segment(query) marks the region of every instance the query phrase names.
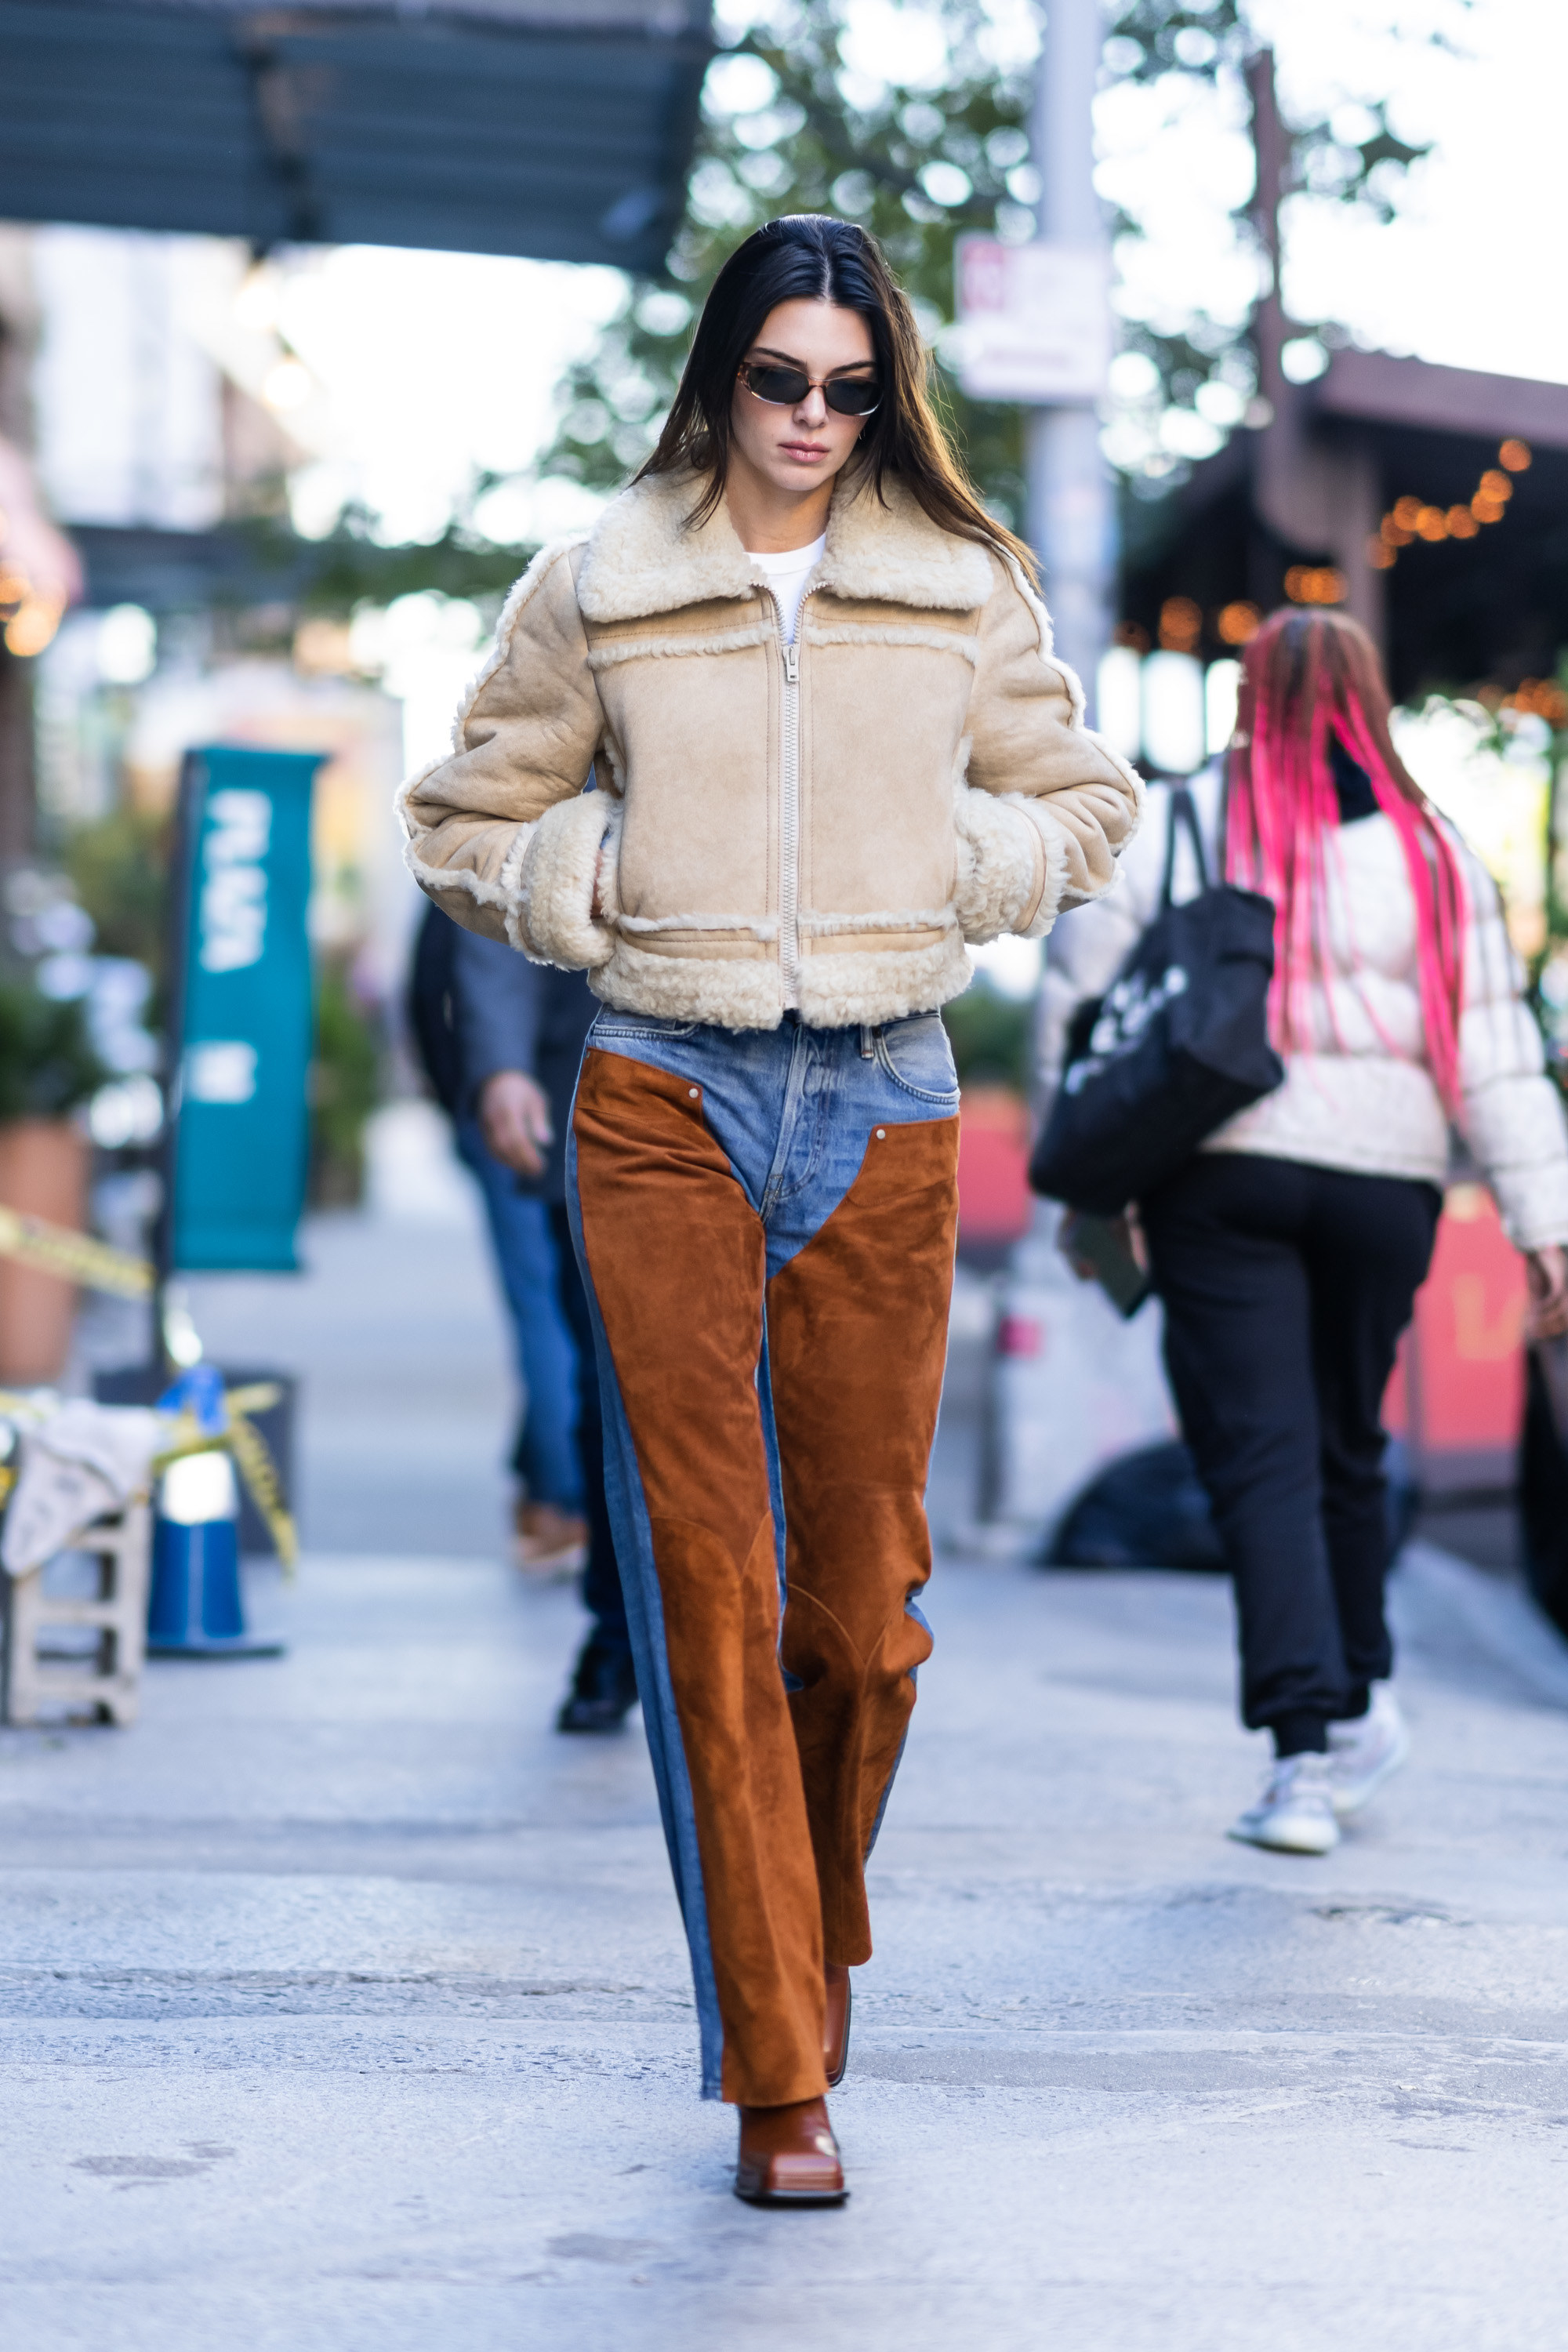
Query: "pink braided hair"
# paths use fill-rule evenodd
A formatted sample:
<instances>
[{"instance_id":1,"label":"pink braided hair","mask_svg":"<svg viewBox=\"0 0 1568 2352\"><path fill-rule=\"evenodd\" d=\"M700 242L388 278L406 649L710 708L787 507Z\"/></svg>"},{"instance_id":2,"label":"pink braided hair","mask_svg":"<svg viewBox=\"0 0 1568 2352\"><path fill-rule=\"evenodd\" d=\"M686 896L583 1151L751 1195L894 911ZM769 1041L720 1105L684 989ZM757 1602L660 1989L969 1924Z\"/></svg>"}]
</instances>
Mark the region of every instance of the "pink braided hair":
<instances>
[{"instance_id":1,"label":"pink braided hair","mask_svg":"<svg viewBox=\"0 0 1568 2352\"><path fill-rule=\"evenodd\" d=\"M1325 847L1339 817L1329 748L1335 736L1368 776L1378 804L1398 831L1416 913L1418 983L1426 1064L1447 1109L1457 1112L1460 1095L1458 1052L1467 899L1456 845L1397 755L1388 727L1390 699L1375 646L1359 624L1338 613L1286 608L1268 617L1246 649L1237 730L1229 754L1225 854L1226 877L1263 892L1276 906L1276 965L1270 997L1271 1032L1280 1053L1304 1049L1310 1034L1305 998L1310 982L1325 978Z\"/></svg>"}]
</instances>

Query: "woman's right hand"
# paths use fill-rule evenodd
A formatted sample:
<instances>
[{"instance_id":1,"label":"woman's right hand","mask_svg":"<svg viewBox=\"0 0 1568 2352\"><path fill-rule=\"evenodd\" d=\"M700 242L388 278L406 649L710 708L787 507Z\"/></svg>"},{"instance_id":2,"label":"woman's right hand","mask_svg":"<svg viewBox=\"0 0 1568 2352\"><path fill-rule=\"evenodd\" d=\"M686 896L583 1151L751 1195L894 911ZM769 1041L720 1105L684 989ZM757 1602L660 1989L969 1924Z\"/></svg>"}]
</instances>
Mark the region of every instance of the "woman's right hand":
<instances>
[{"instance_id":1,"label":"woman's right hand","mask_svg":"<svg viewBox=\"0 0 1568 2352\"><path fill-rule=\"evenodd\" d=\"M532 1076L517 1069L494 1072L479 1090L478 1111L483 1139L491 1155L525 1178L538 1179L544 1171L544 1154L553 1139L548 1099Z\"/></svg>"},{"instance_id":2,"label":"woman's right hand","mask_svg":"<svg viewBox=\"0 0 1568 2352\"><path fill-rule=\"evenodd\" d=\"M1551 1244L1524 1254L1529 1297L1524 1336L1530 1344L1568 1334L1568 1252L1562 1245Z\"/></svg>"}]
</instances>

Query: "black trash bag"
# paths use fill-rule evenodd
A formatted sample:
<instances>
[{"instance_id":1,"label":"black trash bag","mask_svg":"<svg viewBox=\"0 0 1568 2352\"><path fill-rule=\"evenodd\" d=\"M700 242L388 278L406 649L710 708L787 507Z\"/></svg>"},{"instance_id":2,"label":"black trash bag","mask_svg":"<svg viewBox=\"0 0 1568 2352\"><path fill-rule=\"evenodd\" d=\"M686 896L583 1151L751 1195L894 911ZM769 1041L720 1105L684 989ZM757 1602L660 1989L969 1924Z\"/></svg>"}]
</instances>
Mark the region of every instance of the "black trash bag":
<instances>
[{"instance_id":1,"label":"black trash bag","mask_svg":"<svg viewBox=\"0 0 1568 2352\"><path fill-rule=\"evenodd\" d=\"M1526 1580L1535 1602L1560 1631L1568 1635L1568 1448L1559 1429L1549 1385L1537 1349L1527 1350L1527 1394L1520 1464L1520 1507Z\"/></svg>"},{"instance_id":2,"label":"black trash bag","mask_svg":"<svg viewBox=\"0 0 1568 2352\"><path fill-rule=\"evenodd\" d=\"M1194 1572L1223 1570L1226 1562L1206 1496L1185 1444L1170 1441L1116 1458L1096 1475L1068 1509L1040 1565L1052 1568L1161 1568ZM1391 1440L1384 1459L1390 1559L1397 1553L1411 1532L1418 1499L1403 1443ZM1568 1503L1560 1506L1557 1521L1561 1596L1568 1606ZM1568 1497L1568 1458L1561 1470Z\"/></svg>"},{"instance_id":3,"label":"black trash bag","mask_svg":"<svg viewBox=\"0 0 1568 2352\"><path fill-rule=\"evenodd\" d=\"M1181 787L1172 791L1169 836L1160 908L1104 997L1079 1006L1070 1025L1061 1085L1029 1166L1033 1189L1078 1211L1112 1217L1174 1174L1218 1126L1284 1082L1284 1066L1268 1040L1268 1001L1274 963L1274 908L1268 898L1222 882L1211 885L1191 794ZM1172 898L1175 845L1182 826L1189 833L1201 882L1200 895L1177 906Z\"/></svg>"},{"instance_id":4,"label":"black trash bag","mask_svg":"<svg viewBox=\"0 0 1568 2352\"><path fill-rule=\"evenodd\" d=\"M1225 1559L1205 1493L1196 1475L1189 1450L1179 1441L1168 1441L1118 1458L1098 1474L1065 1513L1042 1566L1063 1568L1121 1568L1154 1567L1197 1571L1223 1570Z\"/></svg>"}]
</instances>

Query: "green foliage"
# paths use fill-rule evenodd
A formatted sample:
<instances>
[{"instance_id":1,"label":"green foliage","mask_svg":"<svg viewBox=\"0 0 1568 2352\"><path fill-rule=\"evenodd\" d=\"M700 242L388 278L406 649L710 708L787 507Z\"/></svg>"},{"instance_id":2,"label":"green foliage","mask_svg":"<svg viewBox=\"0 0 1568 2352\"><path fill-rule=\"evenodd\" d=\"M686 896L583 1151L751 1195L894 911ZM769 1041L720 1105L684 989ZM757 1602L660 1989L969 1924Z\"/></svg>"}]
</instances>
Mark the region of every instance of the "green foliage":
<instances>
[{"instance_id":1,"label":"green foliage","mask_svg":"<svg viewBox=\"0 0 1568 2352\"><path fill-rule=\"evenodd\" d=\"M900 85L866 86L845 67L842 0L798 0L782 34L760 29L719 62L721 72L741 58L757 60L759 89L773 93L747 110L704 113L690 183L688 211L669 257L673 287L635 286L626 310L566 379L563 427L540 469L608 491L647 456L679 375L690 320L728 255L763 221L790 212L822 212L859 220L879 238L930 335L953 317L953 241L963 230L1028 234L1029 219L1009 185L1027 165L1028 77L998 69L985 47L992 20L971 0L949 0L941 11L950 47L949 75L939 95ZM981 493L1010 525L1022 519L1022 445L1016 409L968 403L943 373L940 392Z\"/></svg>"},{"instance_id":2,"label":"green foliage","mask_svg":"<svg viewBox=\"0 0 1568 2352\"><path fill-rule=\"evenodd\" d=\"M1173 74L1208 81L1240 74L1262 44L1244 0L1211 0L1209 6L1173 5L1170 0L1135 0L1107 27L1106 67L1118 79L1147 84ZM1292 125L1289 187L1368 206L1384 222L1394 217L1391 193L1405 171L1433 151L1401 140L1388 126L1386 100L1374 100L1357 107L1366 120L1357 127L1360 135L1346 136L1326 117ZM1136 234L1141 225L1123 215L1119 226Z\"/></svg>"},{"instance_id":3,"label":"green foliage","mask_svg":"<svg viewBox=\"0 0 1568 2352\"><path fill-rule=\"evenodd\" d=\"M170 817L121 808L98 820L73 828L63 845L62 860L77 899L95 925L97 952L135 959L153 974L155 987L160 990L166 959L168 872L172 836Z\"/></svg>"},{"instance_id":4,"label":"green foliage","mask_svg":"<svg viewBox=\"0 0 1568 2352\"><path fill-rule=\"evenodd\" d=\"M315 1054L312 1070L311 1198L319 1205L347 1205L358 1201L363 1191L364 1124L380 1099L380 1054L376 1032L355 997L349 976L340 962L329 962L319 974L317 995Z\"/></svg>"},{"instance_id":5,"label":"green foliage","mask_svg":"<svg viewBox=\"0 0 1568 2352\"><path fill-rule=\"evenodd\" d=\"M300 606L309 613L347 618L363 601L384 606L409 593L434 592L448 597L500 602L525 567L531 550L498 546L457 520L435 541L388 546L373 538L369 519L362 510L350 507L327 539L310 542ZM467 501L470 508L500 478L492 474L477 476Z\"/></svg>"},{"instance_id":6,"label":"green foliage","mask_svg":"<svg viewBox=\"0 0 1568 2352\"><path fill-rule=\"evenodd\" d=\"M716 63L721 77L741 60L757 60L759 94L732 111L710 101L701 122L685 217L669 257L670 285L634 285L625 309L563 383L562 427L540 470L608 492L648 454L679 376L690 320L726 257L763 221L792 211L819 211L859 220L878 236L933 338L953 317L953 242L964 229L1024 238L1032 234L1036 188L1026 131L1032 70L996 66L991 52L992 20L974 0L936 0L950 53L942 89L868 82L845 64L847 0L797 0ZM1173 0L1134 0L1108 24L1104 57L1108 79L1235 83L1261 40L1244 0L1181 6ZM1378 100L1363 106L1353 138L1336 135L1333 117L1292 124L1290 186L1392 215L1392 194L1406 167L1428 151L1398 139ZM1185 406L1210 377L1251 386L1247 329L1196 315L1178 331L1129 320L1122 341L1154 362L1164 403ZM1010 404L969 403L939 365L939 391L976 485L999 517L1016 528L1024 518L1021 411ZM1137 236L1142 223L1119 213L1112 234ZM1237 213L1239 234L1251 238L1246 205Z\"/></svg>"},{"instance_id":7,"label":"green foliage","mask_svg":"<svg viewBox=\"0 0 1568 2352\"><path fill-rule=\"evenodd\" d=\"M1174 5L1172 0L1133 0L1108 26L1103 61L1110 77L1137 83L1179 82L1238 85L1270 35L1246 0L1209 0L1209 5ZM1305 195L1364 208L1384 224L1395 217L1395 198L1408 169L1433 150L1401 139L1388 124L1389 100L1366 97L1322 116L1289 121L1285 126L1289 155L1279 196ZM1166 400L1184 405L1211 373L1233 384L1245 379L1248 331L1199 314L1181 331L1163 331L1142 321L1128 321L1122 338L1125 347L1144 352L1158 366ZM1255 191L1233 215L1242 241L1258 246ZM1112 236L1142 236L1145 224L1120 209L1112 220ZM1453 47L1440 26L1422 34L1405 35L1442 47ZM1326 343L1345 340L1332 321L1324 321ZM1474 0L1449 0L1456 16L1468 10ZM1396 32L1397 20L1390 14L1387 30Z\"/></svg>"},{"instance_id":8,"label":"green foliage","mask_svg":"<svg viewBox=\"0 0 1568 2352\"><path fill-rule=\"evenodd\" d=\"M1029 1087L1034 1010L1033 1001L1005 997L982 975L961 995L942 1009L961 1084L1005 1085L1024 1096Z\"/></svg>"},{"instance_id":9,"label":"green foliage","mask_svg":"<svg viewBox=\"0 0 1568 2352\"><path fill-rule=\"evenodd\" d=\"M0 981L0 1124L23 1118L62 1118L87 1101L109 1076L90 1045L84 1006L79 1002L61 1002L47 997L27 981Z\"/></svg>"}]
</instances>

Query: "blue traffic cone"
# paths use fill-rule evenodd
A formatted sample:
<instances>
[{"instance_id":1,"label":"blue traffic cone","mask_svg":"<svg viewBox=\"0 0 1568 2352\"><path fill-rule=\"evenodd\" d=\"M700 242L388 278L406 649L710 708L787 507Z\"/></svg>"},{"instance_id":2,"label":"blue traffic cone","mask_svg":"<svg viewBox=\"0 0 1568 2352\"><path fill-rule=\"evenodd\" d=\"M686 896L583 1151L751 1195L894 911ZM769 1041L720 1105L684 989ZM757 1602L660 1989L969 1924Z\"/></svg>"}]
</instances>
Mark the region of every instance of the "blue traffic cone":
<instances>
[{"instance_id":1,"label":"blue traffic cone","mask_svg":"<svg viewBox=\"0 0 1568 2352\"><path fill-rule=\"evenodd\" d=\"M266 1656L281 1654L286 1644L247 1635L240 1588L237 1530L238 1496L232 1464L226 1453L214 1450L184 1456L170 1464L162 1479L154 1523L147 1646L150 1655Z\"/></svg>"}]
</instances>

